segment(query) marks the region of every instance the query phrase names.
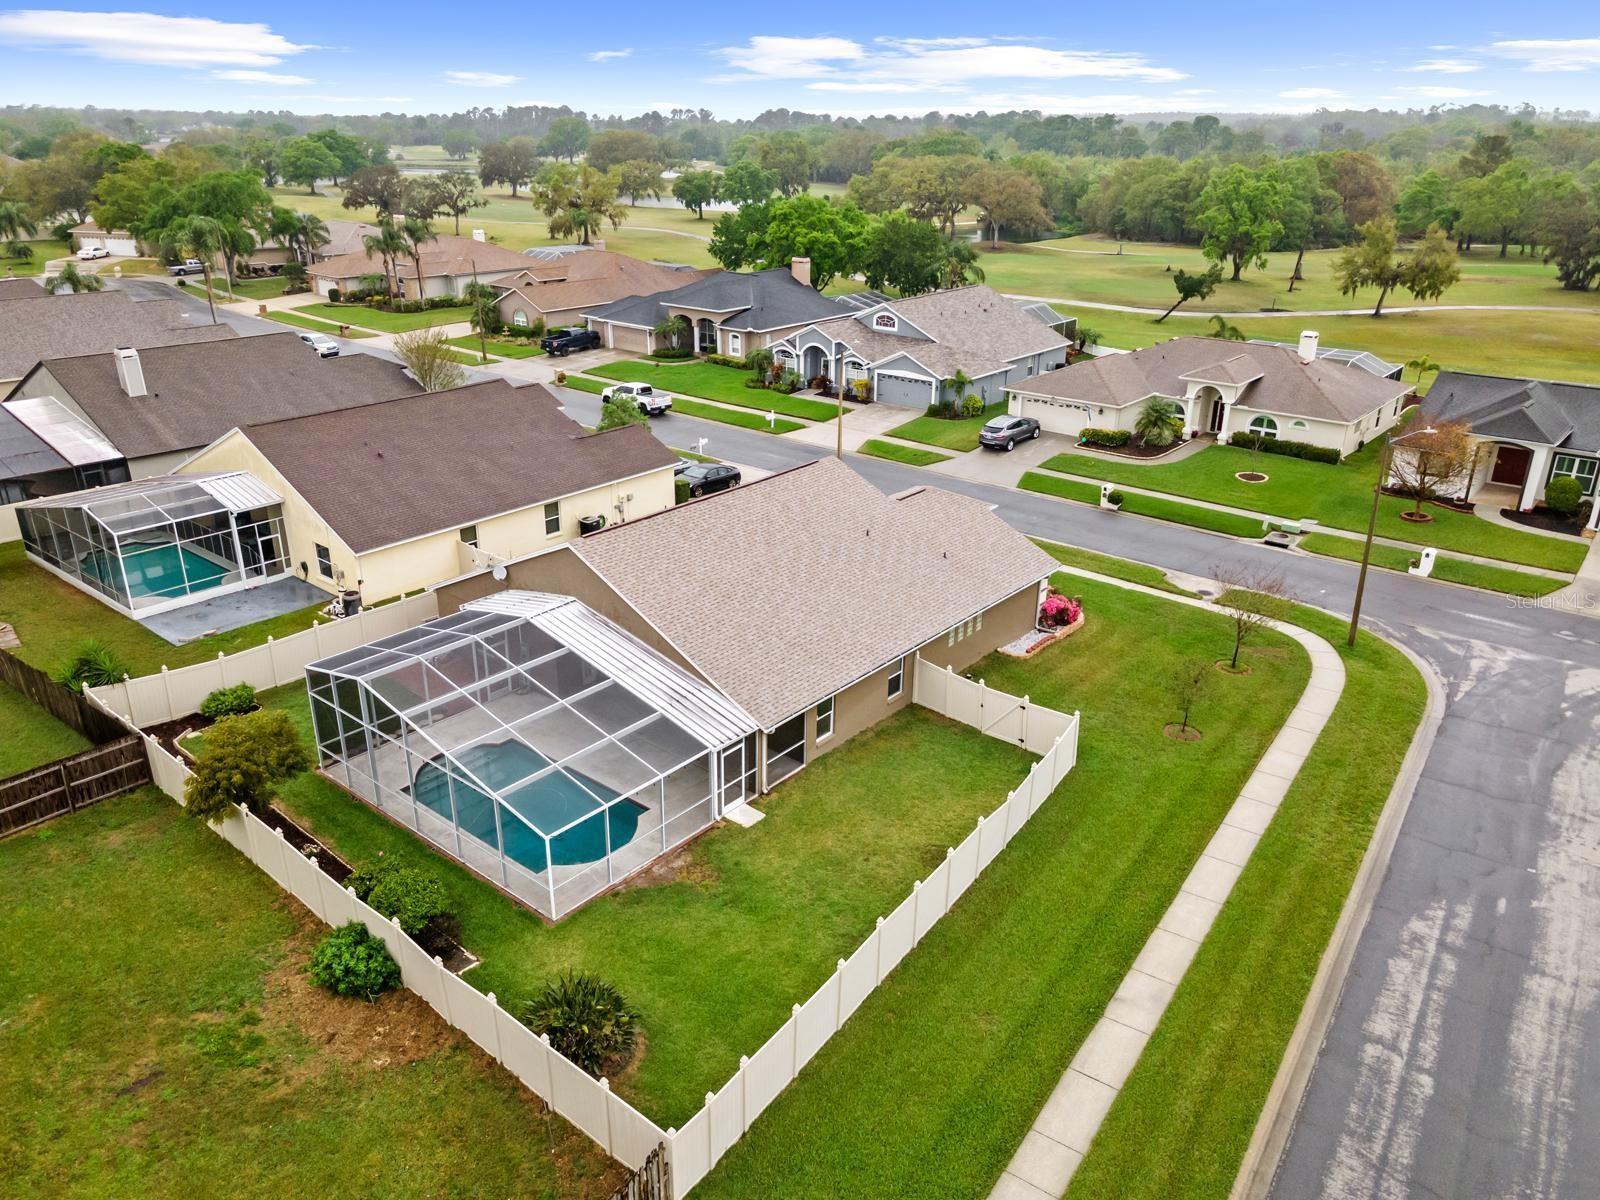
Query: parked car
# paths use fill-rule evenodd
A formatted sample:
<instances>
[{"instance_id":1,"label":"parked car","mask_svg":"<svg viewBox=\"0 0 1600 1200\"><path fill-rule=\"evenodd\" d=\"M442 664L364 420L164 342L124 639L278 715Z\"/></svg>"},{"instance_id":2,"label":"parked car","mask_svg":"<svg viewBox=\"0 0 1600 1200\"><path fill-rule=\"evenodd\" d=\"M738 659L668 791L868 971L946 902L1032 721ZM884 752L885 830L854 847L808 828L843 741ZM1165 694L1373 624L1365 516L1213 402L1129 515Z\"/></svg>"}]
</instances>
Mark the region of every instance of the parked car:
<instances>
[{"instance_id":1,"label":"parked car","mask_svg":"<svg viewBox=\"0 0 1600 1200\"><path fill-rule=\"evenodd\" d=\"M312 332L301 332L297 335L305 344L317 351L320 357L325 358L340 356L341 351L340 343L330 336L324 334Z\"/></svg>"},{"instance_id":2,"label":"parked car","mask_svg":"<svg viewBox=\"0 0 1600 1200\"><path fill-rule=\"evenodd\" d=\"M737 468L723 464L697 462L676 474L688 481L692 498L739 486L742 474Z\"/></svg>"},{"instance_id":3,"label":"parked car","mask_svg":"<svg viewBox=\"0 0 1600 1200\"><path fill-rule=\"evenodd\" d=\"M109 257L111 252L102 246L86 246L79 250L76 255L77 259L86 261Z\"/></svg>"},{"instance_id":4,"label":"parked car","mask_svg":"<svg viewBox=\"0 0 1600 1200\"><path fill-rule=\"evenodd\" d=\"M168 267L168 274L174 276L186 276L192 274L202 274L204 269L199 259L190 258Z\"/></svg>"},{"instance_id":5,"label":"parked car","mask_svg":"<svg viewBox=\"0 0 1600 1200\"><path fill-rule=\"evenodd\" d=\"M561 357L572 351L598 348L604 344L601 335L596 331L581 327L562 327L550 331L541 339L540 347L546 354Z\"/></svg>"},{"instance_id":6,"label":"parked car","mask_svg":"<svg viewBox=\"0 0 1600 1200\"><path fill-rule=\"evenodd\" d=\"M618 397L632 398L637 404L640 411L649 416L661 416L672 408L672 397L670 393L656 391L649 383L634 382L617 384L603 389L602 400Z\"/></svg>"},{"instance_id":7,"label":"parked car","mask_svg":"<svg viewBox=\"0 0 1600 1200\"><path fill-rule=\"evenodd\" d=\"M1001 415L990 419L980 430L979 441L981 446L1011 451L1017 442L1037 438L1040 433L1040 423L1033 418Z\"/></svg>"}]
</instances>

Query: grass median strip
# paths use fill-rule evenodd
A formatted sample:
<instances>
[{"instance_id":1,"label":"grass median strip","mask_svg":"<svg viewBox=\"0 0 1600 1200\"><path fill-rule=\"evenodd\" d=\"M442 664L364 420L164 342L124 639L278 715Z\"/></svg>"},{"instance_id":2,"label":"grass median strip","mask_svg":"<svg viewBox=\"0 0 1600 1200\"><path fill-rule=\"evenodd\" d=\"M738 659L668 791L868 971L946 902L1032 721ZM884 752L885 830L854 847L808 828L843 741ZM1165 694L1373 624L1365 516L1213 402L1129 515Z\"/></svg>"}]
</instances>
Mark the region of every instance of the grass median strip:
<instances>
[{"instance_id":1,"label":"grass median strip","mask_svg":"<svg viewBox=\"0 0 1600 1200\"><path fill-rule=\"evenodd\" d=\"M1471 562L1442 555L1436 557L1432 578L1517 596L1534 597L1546 595L1567 585L1567 581L1548 578L1493 565ZM1299 540L1299 548L1314 554L1359 562L1362 556L1362 541L1323 534L1309 534ZM1373 566L1404 573L1417 559L1417 551L1375 543L1373 547L1371 562Z\"/></svg>"},{"instance_id":2,"label":"grass median strip","mask_svg":"<svg viewBox=\"0 0 1600 1200\"><path fill-rule=\"evenodd\" d=\"M544 353L536 343L489 338L482 344L490 355L511 359L524 359L538 356ZM447 344L472 352L475 356L480 350L480 339L475 335L465 335L447 339Z\"/></svg>"},{"instance_id":3,"label":"grass median strip","mask_svg":"<svg viewBox=\"0 0 1600 1200\"><path fill-rule=\"evenodd\" d=\"M744 428L777 434L782 434L805 428L804 423L778 418L770 426L767 417L759 413L741 409L731 409L699 401L680 395L674 396L672 412L680 414L719 422Z\"/></svg>"},{"instance_id":4,"label":"grass median strip","mask_svg":"<svg viewBox=\"0 0 1600 1200\"><path fill-rule=\"evenodd\" d=\"M1183 596L1191 596L1195 594L1170 582L1160 568L1034 537L1034 542L1059 562L1068 567L1075 567Z\"/></svg>"},{"instance_id":5,"label":"grass median strip","mask_svg":"<svg viewBox=\"0 0 1600 1200\"><path fill-rule=\"evenodd\" d=\"M1345 660L1346 684L1338 705L1236 884L1132 1074L1120 1092L1068 1189L1067 1200L1225 1200L1343 904L1422 713L1426 688L1414 667L1399 651L1364 631L1353 650L1346 647L1342 619L1296 605L1289 619L1325 638Z\"/></svg>"},{"instance_id":6,"label":"grass median strip","mask_svg":"<svg viewBox=\"0 0 1600 1200\"><path fill-rule=\"evenodd\" d=\"M455 305L414 312L389 312L366 304L349 304L314 303L297 307L292 311L338 323L354 323L373 330L396 333L466 321L470 312L466 307Z\"/></svg>"},{"instance_id":7,"label":"grass median strip","mask_svg":"<svg viewBox=\"0 0 1600 1200\"><path fill-rule=\"evenodd\" d=\"M1173 522L1240 538L1258 538L1264 534L1261 519L1194 506L1156 496L1124 492L1121 511ZM1024 472L1018 486L1024 489L1086 504L1099 505L1100 488L1094 484L1033 471Z\"/></svg>"},{"instance_id":8,"label":"grass median strip","mask_svg":"<svg viewBox=\"0 0 1600 1200\"><path fill-rule=\"evenodd\" d=\"M903 446L877 439L868 439L859 448L858 453L885 459L913 466L927 466L950 460L952 456L932 451Z\"/></svg>"},{"instance_id":9,"label":"grass median strip","mask_svg":"<svg viewBox=\"0 0 1600 1200\"><path fill-rule=\"evenodd\" d=\"M762 412L771 412L812 421L833 420L837 414L837 403L792 395L772 390L746 387L752 372L714 363L691 361L667 364L636 360L627 360L588 368L592 373L615 381L648 383L677 397L684 394Z\"/></svg>"},{"instance_id":10,"label":"grass median strip","mask_svg":"<svg viewBox=\"0 0 1600 1200\"><path fill-rule=\"evenodd\" d=\"M373 337L373 333L351 327L348 333L341 334L339 325L290 311L280 310L268 310L267 318L271 320L334 337L342 336L354 339Z\"/></svg>"}]
</instances>

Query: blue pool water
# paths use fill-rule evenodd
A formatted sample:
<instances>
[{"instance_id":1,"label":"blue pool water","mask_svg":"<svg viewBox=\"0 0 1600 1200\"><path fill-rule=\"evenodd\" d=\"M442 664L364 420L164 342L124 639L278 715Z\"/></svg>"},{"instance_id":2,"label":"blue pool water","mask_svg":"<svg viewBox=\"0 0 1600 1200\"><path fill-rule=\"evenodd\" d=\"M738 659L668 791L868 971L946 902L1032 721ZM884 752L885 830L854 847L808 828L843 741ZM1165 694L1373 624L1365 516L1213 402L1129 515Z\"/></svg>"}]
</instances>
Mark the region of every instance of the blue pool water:
<instances>
[{"instance_id":1,"label":"blue pool water","mask_svg":"<svg viewBox=\"0 0 1600 1200\"><path fill-rule=\"evenodd\" d=\"M231 572L226 567L204 556L174 544L166 543L147 548L132 543L123 545L122 562L131 599L173 597L204 590L216 585ZM120 591L121 581L114 556L96 551L86 556L81 566L84 574L98 579L112 589Z\"/></svg>"},{"instance_id":2,"label":"blue pool water","mask_svg":"<svg viewBox=\"0 0 1600 1200\"><path fill-rule=\"evenodd\" d=\"M501 795L503 802L543 833L553 833L589 812L594 814L549 842L550 856L557 865L577 865L605 858L607 811L597 810L596 797L609 802L620 794L584 776L582 787L558 772ZM521 742L509 741L468 747L455 757L491 790L498 791L548 765L548 760ZM489 844L496 844L495 814L491 797L476 787L456 779L456 813L461 829ZM510 817L501 819L505 855L536 873L546 869L546 840ZM417 773L413 789L414 798L448 820L452 814L449 781L441 756L424 764ZM634 839L643 807L629 800L609 808L611 849L615 851Z\"/></svg>"}]
</instances>

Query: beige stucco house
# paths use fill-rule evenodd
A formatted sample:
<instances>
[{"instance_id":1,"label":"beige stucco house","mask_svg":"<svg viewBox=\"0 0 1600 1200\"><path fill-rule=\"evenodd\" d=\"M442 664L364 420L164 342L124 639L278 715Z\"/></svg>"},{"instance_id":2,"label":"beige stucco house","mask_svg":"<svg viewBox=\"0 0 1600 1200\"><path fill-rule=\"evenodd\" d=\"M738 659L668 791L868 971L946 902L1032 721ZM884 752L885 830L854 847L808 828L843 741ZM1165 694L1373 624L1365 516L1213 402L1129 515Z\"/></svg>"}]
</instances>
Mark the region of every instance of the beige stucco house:
<instances>
[{"instance_id":1,"label":"beige stucco house","mask_svg":"<svg viewBox=\"0 0 1600 1200\"><path fill-rule=\"evenodd\" d=\"M654 294L699 280L712 272L681 266L648 262L599 247L559 246L524 252L526 268L496 281L495 288L502 289L497 303L502 321L510 327L525 329L542 320L547 327L581 324L586 310L626 298Z\"/></svg>"},{"instance_id":2,"label":"beige stucco house","mask_svg":"<svg viewBox=\"0 0 1600 1200\"><path fill-rule=\"evenodd\" d=\"M459 296L470 283L495 284L527 268L529 260L517 252L485 241L453 235L442 235L424 245L421 252L422 284L419 292L416 263L403 256L393 266L403 298ZM363 248L313 263L307 270L314 292L327 297L334 288L345 294L358 288L363 277L384 275L383 261Z\"/></svg>"}]
</instances>

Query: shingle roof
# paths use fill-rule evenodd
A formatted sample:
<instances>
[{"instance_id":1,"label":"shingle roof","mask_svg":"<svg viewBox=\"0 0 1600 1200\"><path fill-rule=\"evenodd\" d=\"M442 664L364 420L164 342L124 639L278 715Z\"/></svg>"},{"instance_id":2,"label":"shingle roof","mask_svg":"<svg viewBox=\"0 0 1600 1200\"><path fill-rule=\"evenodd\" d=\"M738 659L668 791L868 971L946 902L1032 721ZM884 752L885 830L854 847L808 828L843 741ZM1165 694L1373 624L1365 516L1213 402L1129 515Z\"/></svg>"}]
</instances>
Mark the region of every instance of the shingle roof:
<instances>
[{"instance_id":1,"label":"shingle roof","mask_svg":"<svg viewBox=\"0 0 1600 1200\"><path fill-rule=\"evenodd\" d=\"M1091 359L1036 376L1012 387L1013 391L1116 407L1137 403L1152 395L1180 398L1186 393L1185 377L1198 373L1210 375L1224 360L1232 364L1227 370L1237 376L1261 373L1242 392L1237 406L1250 410L1340 422L1356 421L1411 390L1401 382L1374 376L1360 368L1321 360L1304 364L1295 349L1210 338L1180 337L1149 348Z\"/></svg>"},{"instance_id":2,"label":"shingle roof","mask_svg":"<svg viewBox=\"0 0 1600 1200\"><path fill-rule=\"evenodd\" d=\"M880 332L851 316L815 323L814 327L826 336L843 342L870 366L898 355L909 355L940 379L952 377L958 368L975 378L1008 369L1009 363L991 355L938 342Z\"/></svg>"},{"instance_id":3,"label":"shingle roof","mask_svg":"<svg viewBox=\"0 0 1600 1200\"><path fill-rule=\"evenodd\" d=\"M685 271L661 264L647 262L614 252L601 250L561 256L552 262L531 262L522 272L496 280L495 287L518 291L538 312L553 312L603 304L626 297L652 295L664 290L675 289L705 277L709 272Z\"/></svg>"},{"instance_id":4,"label":"shingle roof","mask_svg":"<svg viewBox=\"0 0 1600 1200\"><path fill-rule=\"evenodd\" d=\"M317 256L325 261L342 255L363 252L363 238L378 233L378 227L370 223L343 219L327 219L325 223L330 240L317 250Z\"/></svg>"},{"instance_id":5,"label":"shingle roof","mask_svg":"<svg viewBox=\"0 0 1600 1200\"><path fill-rule=\"evenodd\" d=\"M125 395L118 380L114 355L107 353L49 360L43 363L64 391L127 458L200 448L240 424L359 406L418 392L420 387L396 364L360 352L323 360L293 333L285 332L209 343L139 349L148 395L134 400Z\"/></svg>"},{"instance_id":6,"label":"shingle roof","mask_svg":"<svg viewBox=\"0 0 1600 1200\"><path fill-rule=\"evenodd\" d=\"M1600 453L1600 386L1444 371L1437 376L1423 404L1423 416L1430 421L1459 421L1467 423L1475 434L1551 445L1591 453Z\"/></svg>"},{"instance_id":7,"label":"shingle roof","mask_svg":"<svg viewBox=\"0 0 1600 1200\"><path fill-rule=\"evenodd\" d=\"M797 326L839 315L844 309L838 303L795 279L788 267L748 273L716 271L688 285L646 296L625 299L584 312L586 317L652 329L668 315L669 307L698 309L711 313L729 314L721 320L722 327L735 330L764 330Z\"/></svg>"},{"instance_id":8,"label":"shingle roof","mask_svg":"<svg viewBox=\"0 0 1600 1200\"><path fill-rule=\"evenodd\" d=\"M1062 335L1022 307L987 286L976 284L959 288L947 289L889 302L887 307L940 343L1007 360L1030 356L1067 345Z\"/></svg>"},{"instance_id":9,"label":"shingle roof","mask_svg":"<svg viewBox=\"0 0 1600 1200\"><path fill-rule=\"evenodd\" d=\"M1239 354L1188 371L1182 376L1183 380L1235 385L1243 385L1261 378L1265 372L1249 355Z\"/></svg>"},{"instance_id":10,"label":"shingle roof","mask_svg":"<svg viewBox=\"0 0 1600 1200\"><path fill-rule=\"evenodd\" d=\"M244 433L356 554L453 528L658 469L670 468L677 456L640 425L591 434L561 411L556 397L540 384L516 389L501 378L440 393L421 394L340 411L245 427Z\"/></svg>"},{"instance_id":11,"label":"shingle roof","mask_svg":"<svg viewBox=\"0 0 1600 1200\"><path fill-rule=\"evenodd\" d=\"M441 235L435 241L424 244L421 256L425 276L468 276L474 272L494 274L527 268L528 260L517 252L489 243L452 235ZM336 279L353 278L366 274L382 274L382 261L360 247L356 251L326 259L307 268L310 275ZM415 278L415 268L409 257L402 257L396 264L397 273L404 278Z\"/></svg>"},{"instance_id":12,"label":"shingle roof","mask_svg":"<svg viewBox=\"0 0 1600 1200\"><path fill-rule=\"evenodd\" d=\"M571 548L714 684L769 728L1053 572L1055 562L976 500L930 487L891 498L835 459L823 459L720 495L608 529L571 544Z\"/></svg>"},{"instance_id":13,"label":"shingle roof","mask_svg":"<svg viewBox=\"0 0 1600 1200\"><path fill-rule=\"evenodd\" d=\"M235 338L235 332L226 325L189 325L181 302L175 299L135 301L128 292L106 291L47 297L43 303L36 296L25 299L0 299L0 380L20 378L39 361L62 356L107 352L120 346L149 347Z\"/></svg>"},{"instance_id":14,"label":"shingle roof","mask_svg":"<svg viewBox=\"0 0 1600 1200\"><path fill-rule=\"evenodd\" d=\"M36 278L0 278L0 300L45 298L50 295Z\"/></svg>"}]
</instances>

